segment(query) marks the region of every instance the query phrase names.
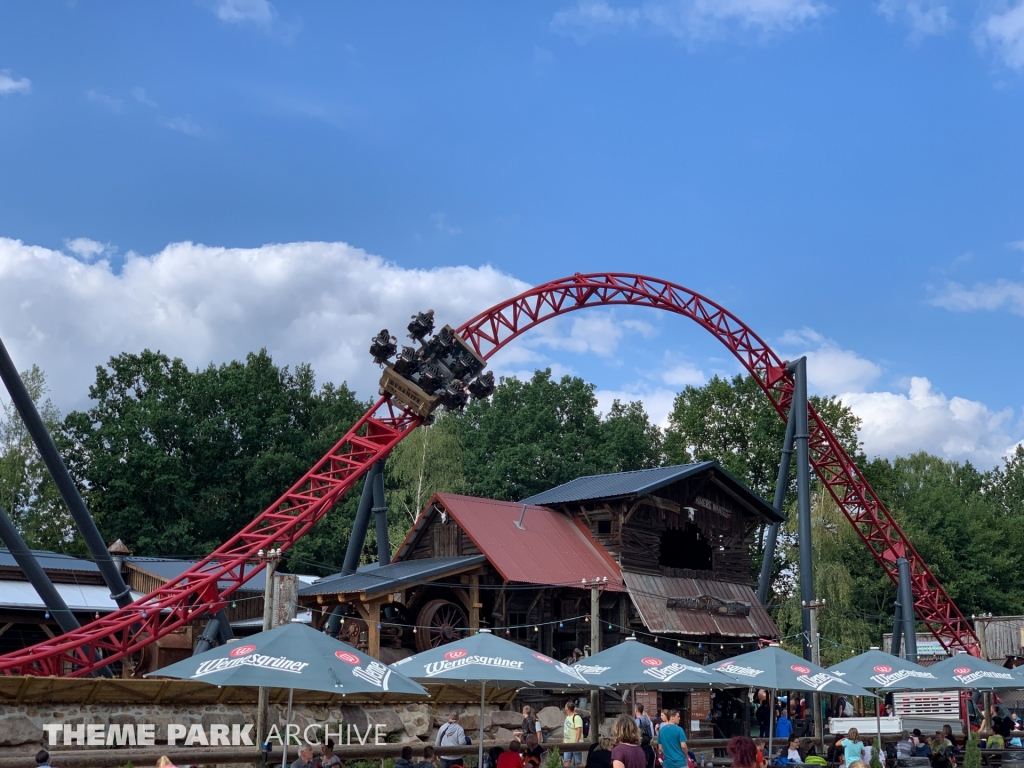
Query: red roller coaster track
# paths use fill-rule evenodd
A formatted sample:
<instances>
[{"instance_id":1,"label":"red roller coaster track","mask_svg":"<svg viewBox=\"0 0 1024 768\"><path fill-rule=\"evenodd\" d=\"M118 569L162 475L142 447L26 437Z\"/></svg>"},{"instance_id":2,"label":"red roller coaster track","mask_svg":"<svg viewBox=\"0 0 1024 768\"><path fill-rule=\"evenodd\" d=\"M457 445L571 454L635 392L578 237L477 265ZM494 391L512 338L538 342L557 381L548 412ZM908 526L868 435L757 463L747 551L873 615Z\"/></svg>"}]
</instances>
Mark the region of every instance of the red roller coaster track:
<instances>
[{"instance_id":1,"label":"red roller coaster track","mask_svg":"<svg viewBox=\"0 0 1024 768\"><path fill-rule=\"evenodd\" d=\"M0 657L0 672L9 675L88 675L110 662L128 656L184 624L225 606L231 594L262 568L243 569L262 549L290 547L339 501L375 461L387 455L421 419L385 397L377 401L330 452L276 502L226 543L180 576L137 601L75 631L46 642ZM693 319L727 346L759 384L782 418L786 419L794 386L782 360L751 330L721 306L681 286L652 278L626 274L603 273L573 276L538 286L486 311L461 326L458 331L485 359L537 324L561 314L591 306L628 305L666 310ZM959 646L976 653L977 640L972 629L827 426L813 410L809 414L811 465L880 565L894 582L898 581L896 558L906 556L911 564L916 615L946 647Z\"/></svg>"}]
</instances>

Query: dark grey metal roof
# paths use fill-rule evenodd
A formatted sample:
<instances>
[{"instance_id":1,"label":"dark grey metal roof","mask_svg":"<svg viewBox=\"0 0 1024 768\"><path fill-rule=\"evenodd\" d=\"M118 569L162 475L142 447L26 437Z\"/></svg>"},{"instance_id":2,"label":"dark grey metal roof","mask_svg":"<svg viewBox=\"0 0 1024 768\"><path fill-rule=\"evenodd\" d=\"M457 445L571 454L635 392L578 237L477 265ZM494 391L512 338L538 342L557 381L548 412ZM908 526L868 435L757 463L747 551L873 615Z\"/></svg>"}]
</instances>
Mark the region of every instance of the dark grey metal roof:
<instances>
[{"instance_id":1,"label":"dark grey metal roof","mask_svg":"<svg viewBox=\"0 0 1024 768\"><path fill-rule=\"evenodd\" d=\"M771 520L782 520L771 505L714 461L706 461L692 464L660 467L642 470L582 477L522 500L521 504L548 505L589 500L637 496L652 492L663 487L710 469L714 470L730 482L736 490L741 492Z\"/></svg>"},{"instance_id":2,"label":"dark grey metal roof","mask_svg":"<svg viewBox=\"0 0 1024 768\"><path fill-rule=\"evenodd\" d=\"M325 594L364 593L368 596L393 591L415 582L419 582L447 574L461 571L486 561L486 557L482 555L470 556L430 558L401 561L378 567L365 569L361 568L355 574L336 574L322 578L299 590L299 595L304 597Z\"/></svg>"},{"instance_id":3,"label":"dark grey metal roof","mask_svg":"<svg viewBox=\"0 0 1024 768\"><path fill-rule=\"evenodd\" d=\"M34 555L44 570L89 572L94 573L99 571L98 566L91 561L49 551L37 550L31 550ZM18 566L14 558L6 548L0 548L0 567L10 567L17 568Z\"/></svg>"}]
</instances>

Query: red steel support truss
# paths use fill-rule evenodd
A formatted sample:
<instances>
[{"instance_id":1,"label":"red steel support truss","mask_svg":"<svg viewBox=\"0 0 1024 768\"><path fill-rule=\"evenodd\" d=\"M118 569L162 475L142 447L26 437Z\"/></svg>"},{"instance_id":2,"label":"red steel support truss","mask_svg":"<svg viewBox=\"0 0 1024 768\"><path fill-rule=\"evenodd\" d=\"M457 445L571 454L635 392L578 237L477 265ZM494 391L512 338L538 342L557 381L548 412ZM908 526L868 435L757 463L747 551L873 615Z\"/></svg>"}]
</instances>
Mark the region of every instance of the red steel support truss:
<instances>
[{"instance_id":1,"label":"red steel support truss","mask_svg":"<svg viewBox=\"0 0 1024 768\"><path fill-rule=\"evenodd\" d=\"M260 570L257 551L274 547L287 549L337 503L375 461L385 456L421 420L386 397L379 400L319 462L278 501L200 563L137 602L53 640L0 657L0 674L82 676L131 654L186 623L225 606L231 594ZM666 310L692 319L719 339L755 378L782 418L787 418L794 385L781 359L751 330L721 306L681 286L661 280L629 274L605 273L572 276L534 288L480 314L457 330L485 359L527 330L555 316L590 306L627 305ZM889 577L897 583L896 558L906 556L911 563L915 612L945 647L958 646L977 654L977 639L969 624L925 564L853 462L818 415L810 409L810 459L817 474Z\"/></svg>"}]
</instances>

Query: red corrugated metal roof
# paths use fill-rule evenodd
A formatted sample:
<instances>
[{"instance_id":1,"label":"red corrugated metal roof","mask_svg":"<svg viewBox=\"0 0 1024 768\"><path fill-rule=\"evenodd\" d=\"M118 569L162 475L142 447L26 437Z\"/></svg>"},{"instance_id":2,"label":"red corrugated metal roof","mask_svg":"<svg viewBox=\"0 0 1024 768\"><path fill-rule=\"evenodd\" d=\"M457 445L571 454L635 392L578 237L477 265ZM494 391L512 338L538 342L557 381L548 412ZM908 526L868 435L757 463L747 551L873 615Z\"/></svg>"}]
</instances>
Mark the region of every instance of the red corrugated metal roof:
<instances>
[{"instance_id":1,"label":"red corrugated metal roof","mask_svg":"<svg viewBox=\"0 0 1024 768\"><path fill-rule=\"evenodd\" d=\"M776 638L780 634L766 610L758 601L753 589L747 585L718 581L671 577L624 572L623 576L631 599L647 628L653 632L704 636L757 637ZM751 604L748 616L730 616L698 610L668 609L667 602L668 597L696 597L706 595L726 600L739 600Z\"/></svg>"},{"instance_id":2,"label":"red corrugated metal roof","mask_svg":"<svg viewBox=\"0 0 1024 768\"><path fill-rule=\"evenodd\" d=\"M434 496L506 580L532 584L582 586L581 581L607 577L607 590L624 591L621 572L616 562L592 537L582 522L544 507L527 505L522 531L515 524L522 514L523 504L442 493Z\"/></svg>"}]
</instances>

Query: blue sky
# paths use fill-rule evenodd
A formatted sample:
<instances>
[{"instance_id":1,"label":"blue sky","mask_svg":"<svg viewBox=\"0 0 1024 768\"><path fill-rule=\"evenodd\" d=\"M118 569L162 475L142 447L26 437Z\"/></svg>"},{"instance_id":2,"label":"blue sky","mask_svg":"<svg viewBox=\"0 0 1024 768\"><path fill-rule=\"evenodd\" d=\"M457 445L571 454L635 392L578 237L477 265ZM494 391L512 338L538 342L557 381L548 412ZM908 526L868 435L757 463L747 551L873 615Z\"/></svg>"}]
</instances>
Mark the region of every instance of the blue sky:
<instances>
[{"instance_id":1,"label":"blue sky","mask_svg":"<svg viewBox=\"0 0 1024 768\"><path fill-rule=\"evenodd\" d=\"M262 0L212 0L208 2L4 4L0 9L0 333L20 364L44 365L61 408L82 407L93 367L118 350L157 346L198 366L266 344L281 362L312 361L323 378L347 379L369 397L375 371L362 356L367 333L430 303L455 323L521 287L580 271L629 270L674 280L722 302L786 356L811 353L811 382L819 392L843 395L864 418L867 452L893 455L920 448L989 466L1024 434L1021 339L1024 313L1024 2L753 0L472 4L273 3ZM643 314L597 312L561 323L496 363L506 373L548 364L596 382L605 406L612 396L641 397L660 419L677 387L739 369L693 325Z\"/></svg>"}]
</instances>

